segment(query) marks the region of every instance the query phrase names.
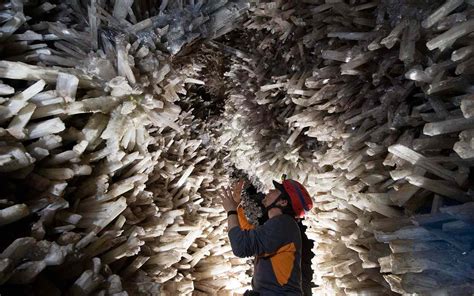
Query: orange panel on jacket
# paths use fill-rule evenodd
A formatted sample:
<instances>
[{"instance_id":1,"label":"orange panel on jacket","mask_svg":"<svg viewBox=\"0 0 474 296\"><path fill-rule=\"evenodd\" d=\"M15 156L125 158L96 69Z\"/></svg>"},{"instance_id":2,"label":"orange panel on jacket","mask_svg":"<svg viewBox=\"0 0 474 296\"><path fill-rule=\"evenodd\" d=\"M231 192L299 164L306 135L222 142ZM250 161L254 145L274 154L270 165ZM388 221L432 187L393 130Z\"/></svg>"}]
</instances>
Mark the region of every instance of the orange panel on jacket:
<instances>
[{"instance_id":1,"label":"orange panel on jacket","mask_svg":"<svg viewBox=\"0 0 474 296\"><path fill-rule=\"evenodd\" d=\"M255 226L248 221L245 215L243 208L239 205L237 208L238 218L239 224L241 229L244 230L250 230L255 228Z\"/></svg>"},{"instance_id":2,"label":"orange panel on jacket","mask_svg":"<svg viewBox=\"0 0 474 296\"><path fill-rule=\"evenodd\" d=\"M278 249L276 253L268 255L266 253L266 257L270 257L271 262L273 270L279 284L283 286L283 285L287 284L293 270L295 260L295 256L296 248L294 243L290 243Z\"/></svg>"}]
</instances>

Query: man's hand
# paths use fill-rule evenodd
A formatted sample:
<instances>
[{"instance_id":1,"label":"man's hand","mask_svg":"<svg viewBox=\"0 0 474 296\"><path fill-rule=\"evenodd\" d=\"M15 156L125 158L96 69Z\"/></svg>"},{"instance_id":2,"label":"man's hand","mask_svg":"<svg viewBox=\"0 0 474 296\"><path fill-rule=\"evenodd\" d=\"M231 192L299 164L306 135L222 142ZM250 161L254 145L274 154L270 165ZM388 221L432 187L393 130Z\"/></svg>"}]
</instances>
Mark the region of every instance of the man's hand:
<instances>
[{"instance_id":1,"label":"man's hand","mask_svg":"<svg viewBox=\"0 0 474 296\"><path fill-rule=\"evenodd\" d=\"M241 200L241 195L244 184L244 182L243 180L239 180L239 181L234 183L233 186L233 198L236 203L239 204Z\"/></svg>"},{"instance_id":2,"label":"man's hand","mask_svg":"<svg viewBox=\"0 0 474 296\"><path fill-rule=\"evenodd\" d=\"M233 210L236 210L237 206L240 202L241 198L241 193L244 183L244 181L240 180L241 181L237 182L232 185L232 189L229 187L221 187L221 191L220 196L221 197L223 206L226 212Z\"/></svg>"}]
</instances>

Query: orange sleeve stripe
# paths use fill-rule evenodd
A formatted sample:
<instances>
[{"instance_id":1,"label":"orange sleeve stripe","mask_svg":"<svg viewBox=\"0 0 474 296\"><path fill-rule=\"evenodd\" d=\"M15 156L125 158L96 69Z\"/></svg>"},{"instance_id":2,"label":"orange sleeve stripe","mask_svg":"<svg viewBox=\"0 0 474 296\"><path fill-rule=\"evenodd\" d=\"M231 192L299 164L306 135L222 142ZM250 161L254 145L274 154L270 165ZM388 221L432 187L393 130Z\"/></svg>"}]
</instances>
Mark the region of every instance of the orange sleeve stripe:
<instances>
[{"instance_id":1,"label":"orange sleeve stripe","mask_svg":"<svg viewBox=\"0 0 474 296\"><path fill-rule=\"evenodd\" d=\"M275 276L278 282L282 286L287 284L291 276L293 270L295 259L296 247L294 243L290 243L280 248L270 259Z\"/></svg>"},{"instance_id":2,"label":"orange sleeve stripe","mask_svg":"<svg viewBox=\"0 0 474 296\"><path fill-rule=\"evenodd\" d=\"M240 227L243 230L250 230L255 228L255 226L248 221L245 215L243 208L239 205L237 208L238 219Z\"/></svg>"}]
</instances>

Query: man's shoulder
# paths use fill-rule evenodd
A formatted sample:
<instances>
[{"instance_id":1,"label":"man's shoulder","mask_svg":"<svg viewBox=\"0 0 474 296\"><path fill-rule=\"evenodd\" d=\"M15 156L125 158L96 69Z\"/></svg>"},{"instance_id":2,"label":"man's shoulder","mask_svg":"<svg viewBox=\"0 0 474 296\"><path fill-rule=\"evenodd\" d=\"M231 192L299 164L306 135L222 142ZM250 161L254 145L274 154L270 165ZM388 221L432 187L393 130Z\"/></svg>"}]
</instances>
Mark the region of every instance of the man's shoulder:
<instances>
[{"instance_id":1,"label":"man's shoulder","mask_svg":"<svg viewBox=\"0 0 474 296\"><path fill-rule=\"evenodd\" d=\"M286 214L282 214L267 220L264 224L264 225L269 226L279 226L294 227L298 227L297 223L294 218Z\"/></svg>"}]
</instances>

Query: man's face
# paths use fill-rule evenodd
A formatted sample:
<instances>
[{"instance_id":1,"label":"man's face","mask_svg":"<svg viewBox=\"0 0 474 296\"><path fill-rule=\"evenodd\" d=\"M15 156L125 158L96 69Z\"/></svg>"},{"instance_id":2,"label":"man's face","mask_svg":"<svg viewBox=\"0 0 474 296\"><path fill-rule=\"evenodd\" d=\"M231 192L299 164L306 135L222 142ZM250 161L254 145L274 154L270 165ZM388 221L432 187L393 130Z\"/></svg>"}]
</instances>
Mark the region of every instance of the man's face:
<instances>
[{"instance_id":1,"label":"man's face","mask_svg":"<svg viewBox=\"0 0 474 296\"><path fill-rule=\"evenodd\" d=\"M281 193L279 190L275 189L271 189L266 195L264 199L262 200L262 204L266 207L267 207L273 203L280 195Z\"/></svg>"}]
</instances>

